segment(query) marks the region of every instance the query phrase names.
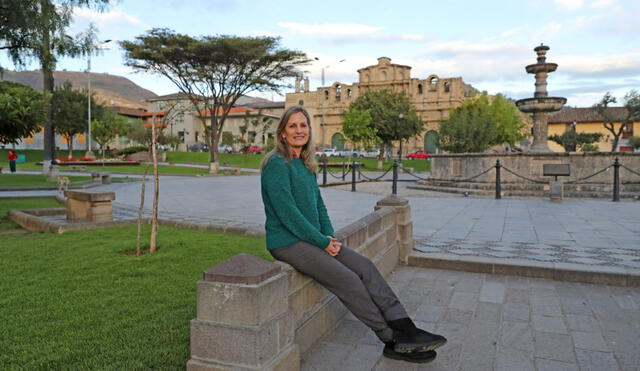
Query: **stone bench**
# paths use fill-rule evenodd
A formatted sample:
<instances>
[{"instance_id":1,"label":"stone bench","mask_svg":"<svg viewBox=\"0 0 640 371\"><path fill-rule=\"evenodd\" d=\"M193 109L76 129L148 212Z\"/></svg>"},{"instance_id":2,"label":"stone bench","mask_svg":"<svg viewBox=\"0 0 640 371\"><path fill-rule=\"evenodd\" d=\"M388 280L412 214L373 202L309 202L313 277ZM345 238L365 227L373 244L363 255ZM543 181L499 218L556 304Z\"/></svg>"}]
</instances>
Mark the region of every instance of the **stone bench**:
<instances>
[{"instance_id":1,"label":"stone bench","mask_svg":"<svg viewBox=\"0 0 640 371\"><path fill-rule=\"evenodd\" d=\"M67 216L67 220L101 222L112 221L112 202L115 198L115 192L97 192L83 191L67 190L64 193L67 198L66 204Z\"/></svg>"},{"instance_id":2,"label":"stone bench","mask_svg":"<svg viewBox=\"0 0 640 371\"><path fill-rule=\"evenodd\" d=\"M97 182L103 184L110 184L111 182L110 173L104 172L93 172L91 173L92 181Z\"/></svg>"},{"instance_id":3,"label":"stone bench","mask_svg":"<svg viewBox=\"0 0 640 371\"><path fill-rule=\"evenodd\" d=\"M239 254L205 271L203 280L197 282L197 316L191 323L191 358L187 364L187 370L298 370L300 366L300 354L306 352L318 341L337 326L347 311L337 298L316 282L283 262L269 262L251 255ZM336 236L347 246L370 258L384 276L388 275L400 261L405 262L413 247L412 224L408 201L391 196L379 201L374 212L336 232Z\"/></svg>"}]
</instances>

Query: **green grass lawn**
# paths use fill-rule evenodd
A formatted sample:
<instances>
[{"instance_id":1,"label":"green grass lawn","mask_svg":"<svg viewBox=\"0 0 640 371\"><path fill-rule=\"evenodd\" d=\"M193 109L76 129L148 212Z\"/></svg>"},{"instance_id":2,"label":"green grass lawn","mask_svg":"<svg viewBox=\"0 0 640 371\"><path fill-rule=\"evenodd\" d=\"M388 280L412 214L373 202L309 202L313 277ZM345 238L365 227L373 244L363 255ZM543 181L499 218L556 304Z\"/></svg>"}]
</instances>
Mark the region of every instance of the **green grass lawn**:
<instances>
[{"instance_id":1,"label":"green grass lawn","mask_svg":"<svg viewBox=\"0 0 640 371\"><path fill-rule=\"evenodd\" d=\"M272 260L265 248L263 239L159 226L159 251L139 258L121 252L135 247L136 226L126 226L87 231L69 232L60 235L40 233L3 235L0 247L0 271L3 277L0 281L0 305L2 316L0 323L0 369L147 369L151 370L184 369L189 356L190 320L196 316L196 281L202 278L203 270L238 253L250 253ZM148 239L149 228L144 228L144 234Z\"/></svg>"},{"instance_id":2,"label":"green grass lawn","mask_svg":"<svg viewBox=\"0 0 640 371\"><path fill-rule=\"evenodd\" d=\"M48 182L46 176L35 174L6 174L2 173L4 174L0 174L0 187L17 187L38 186L42 186L57 187L57 182ZM75 182L91 180L91 176L69 176L69 179L72 185Z\"/></svg>"},{"instance_id":3,"label":"green grass lawn","mask_svg":"<svg viewBox=\"0 0 640 371\"><path fill-rule=\"evenodd\" d=\"M225 154L220 154L220 163L230 166L235 166L249 168L259 168L261 162L265 155ZM180 163L208 164L210 154L201 152L167 152L167 161L171 162ZM430 162L425 160L403 160L404 167L412 167L417 172L430 171ZM365 165L364 171L376 171L377 159L371 158L356 159ZM348 158L331 157L328 161L332 163L351 162ZM393 161L384 161L383 169L387 169L392 165Z\"/></svg>"},{"instance_id":4,"label":"green grass lawn","mask_svg":"<svg viewBox=\"0 0 640 371\"><path fill-rule=\"evenodd\" d=\"M40 198L0 198L0 231L1 231L19 228L19 226L8 219L6 216L9 211L16 209L20 210L25 209L48 208L55 208L64 207L64 205L52 197L42 197Z\"/></svg>"}]
</instances>

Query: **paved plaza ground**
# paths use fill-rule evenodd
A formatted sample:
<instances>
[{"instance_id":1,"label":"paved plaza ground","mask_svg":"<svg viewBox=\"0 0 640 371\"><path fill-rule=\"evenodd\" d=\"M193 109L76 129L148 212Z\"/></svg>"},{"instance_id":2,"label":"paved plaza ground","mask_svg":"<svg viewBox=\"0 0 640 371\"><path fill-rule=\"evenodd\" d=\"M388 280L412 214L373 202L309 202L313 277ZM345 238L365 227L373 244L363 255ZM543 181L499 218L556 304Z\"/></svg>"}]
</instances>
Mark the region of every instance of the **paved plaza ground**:
<instances>
[{"instance_id":1,"label":"paved plaza ground","mask_svg":"<svg viewBox=\"0 0 640 371\"><path fill-rule=\"evenodd\" d=\"M617 287L408 267L399 267L389 279L410 312L425 328L442 333L450 339L434 363L421 366L381 358L382 346L369 330L349 315L332 334L303 357L303 370L640 370L640 287ZM574 199L555 204L546 199L477 198L410 190L400 183L399 195L409 199L412 209L416 249L425 253L442 253L503 259L516 258L539 262L565 262L592 266L640 268L640 202ZM160 217L202 224L224 224L262 230L264 219L258 176L212 177L167 177L160 178ZM378 201L391 190L391 183L358 184L358 192L350 192L350 185L321 189L336 230L371 212ZM96 188L116 192L116 209L130 212L139 205L140 183L117 183ZM147 187L147 206L151 205L152 182ZM18 196L25 192L2 192L2 196ZM28 194L55 194L48 190Z\"/></svg>"}]
</instances>

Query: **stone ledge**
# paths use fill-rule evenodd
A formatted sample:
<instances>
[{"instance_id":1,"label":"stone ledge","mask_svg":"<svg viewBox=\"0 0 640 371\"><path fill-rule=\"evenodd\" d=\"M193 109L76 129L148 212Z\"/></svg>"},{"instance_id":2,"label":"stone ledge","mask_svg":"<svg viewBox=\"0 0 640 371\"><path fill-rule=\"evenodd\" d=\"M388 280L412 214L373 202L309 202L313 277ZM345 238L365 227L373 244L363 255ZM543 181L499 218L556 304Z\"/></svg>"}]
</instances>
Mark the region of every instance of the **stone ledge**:
<instances>
[{"instance_id":1,"label":"stone ledge","mask_svg":"<svg viewBox=\"0 0 640 371\"><path fill-rule=\"evenodd\" d=\"M453 254L439 253L426 253L414 252L408 256L408 266L443 269L493 274L523 276L528 277L550 279L561 281L579 282L619 286L640 286L640 269L625 268L610 266L596 266L579 264L539 262L521 259L495 258L475 256L461 256Z\"/></svg>"},{"instance_id":2,"label":"stone ledge","mask_svg":"<svg viewBox=\"0 0 640 371\"><path fill-rule=\"evenodd\" d=\"M64 193L67 198L78 200L94 202L103 201L111 201L115 200L115 192L102 192L80 191L76 191L68 190Z\"/></svg>"}]
</instances>

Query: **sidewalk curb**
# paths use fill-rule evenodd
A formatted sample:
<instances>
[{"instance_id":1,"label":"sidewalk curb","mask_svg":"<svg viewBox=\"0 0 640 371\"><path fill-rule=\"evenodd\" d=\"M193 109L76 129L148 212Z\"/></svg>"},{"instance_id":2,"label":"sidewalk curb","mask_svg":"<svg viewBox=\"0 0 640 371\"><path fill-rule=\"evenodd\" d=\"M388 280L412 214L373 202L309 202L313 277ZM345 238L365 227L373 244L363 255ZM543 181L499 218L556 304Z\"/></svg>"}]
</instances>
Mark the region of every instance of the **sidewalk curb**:
<instances>
[{"instance_id":1,"label":"sidewalk curb","mask_svg":"<svg viewBox=\"0 0 640 371\"><path fill-rule=\"evenodd\" d=\"M493 274L510 275L574 282L633 287L640 286L640 269L609 266L600 266L579 264L540 262L521 259L495 258L475 256L462 256L453 254L437 253L425 253L414 251L408 256L408 266L443 269Z\"/></svg>"}]
</instances>

